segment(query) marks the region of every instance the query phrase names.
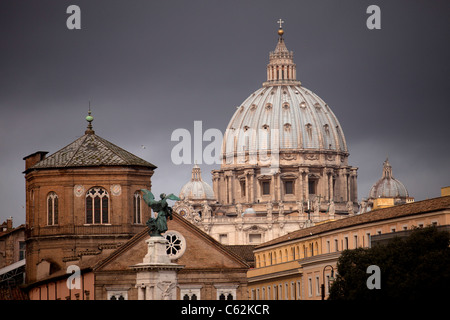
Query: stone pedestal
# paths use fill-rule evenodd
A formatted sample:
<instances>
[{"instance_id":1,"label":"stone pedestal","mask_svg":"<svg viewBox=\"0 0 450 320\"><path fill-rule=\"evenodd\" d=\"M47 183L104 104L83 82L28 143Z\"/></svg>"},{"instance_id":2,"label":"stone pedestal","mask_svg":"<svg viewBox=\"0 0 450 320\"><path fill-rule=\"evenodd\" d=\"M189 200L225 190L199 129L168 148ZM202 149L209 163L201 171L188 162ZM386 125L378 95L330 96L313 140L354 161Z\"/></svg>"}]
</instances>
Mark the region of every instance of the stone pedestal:
<instances>
[{"instance_id":1,"label":"stone pedestal","mask_svg":"<svg viewBox=\"0 0 450 320\"><path fill-rule=\"evenodd\" d=\"M138 290L138 300L172 300L176 299L177 272L185 266L176 264L171 262L169 257L166 252L167 240L163 237L152 237L148 240L146 240L148 247L148 251L142 262L136 265L131 266L131 268L137 271L136 282L136 287Z\"/></svg>"}]
</instances>

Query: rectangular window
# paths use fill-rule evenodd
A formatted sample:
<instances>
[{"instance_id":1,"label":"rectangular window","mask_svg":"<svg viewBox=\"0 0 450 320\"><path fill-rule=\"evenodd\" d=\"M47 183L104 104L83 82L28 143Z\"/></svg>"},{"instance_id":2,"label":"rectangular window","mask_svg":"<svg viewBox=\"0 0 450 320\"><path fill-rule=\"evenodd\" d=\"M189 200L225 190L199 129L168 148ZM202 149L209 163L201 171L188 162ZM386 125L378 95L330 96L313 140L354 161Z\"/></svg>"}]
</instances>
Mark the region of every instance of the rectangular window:
<instances>
[{"instance_id":1,"label":"rectangular window","mask_svg":"<svg viewBox=\"0 0 450 320\"><path fill-rule=\"evenodd\" d=\"M316 281L316 293L317 297L319 295L321 295L320 286L319 276L316 276L315 283Z\"/></svg>"},{"instance_id":2,"label":"rectangular window","mask_svg":"<svg viewBox=\"0 0 450 320\"><path fill-rule=\"evenodd\" d=\"M107 197L103 197L102 202L102 223L107 223L109 222L108 215L108 199Z\"/></svg>"},{"instance_id":3,"label":"rectangular window","mask_svg":"<svg viewBox=\"0 0 450 320\"><path fill-rule=\"evenodd\" d=\"M285 194L294 194L294 188L293 181L285 181L284 186L285 184Z\"/></svg>"},{"instance_id":4,"label":"rectangular window","mask_svg":"<svg viewBox=\"0 0 450 320\"><path fill-rule=\"evenodd\" d=\"M263 181L262 184L262 194L265 195L269 195L270 193L270 182L268 181Z\"/></svg>"},{"instance_id":5,"label":"rectangular window","mask_svg":"<svg viewBox=\"0 0 450 320\"><path fill-rule=\"evenodd\" d=\"M222 244L227 245L228 243L228 238L227 234L220 234L219 237L219 242Z\"/></svg>"},{"instance_id":6,"label":"rectangular window","mask_svg":"<svg viewBox=\"0 0 450 320\"><path fill-rule=\"evenodd\" d=\"M315 185L316 187L315 181L313 180L308 180L308 186L309 194L315 194L316 192Z\"/></svg>"},{"instance_id":7,"label":"rectangular window","mask_svg":"<svg viewBox=\"0 0 450 320\"><path fill-rule=\"evenodd\" d=\"M136 200L137 212L136 210L137 222L139 225L141 222L141 198L139 197L137 197Z\"/></svg>"},{"instance_id":8,"label":"rectangular window","mask_svg":"<svg viewBox=\"0 0 450 320\"><path fill-rule=\"evenodd\" d=\"M52 225L53 223L53 200L49 195L48 200L48 204L47 202L48 210L48 225Z\"/></svg>"},{"instance_id":9,"label":"rectangular window","mask_svg":"<svg viewBox=\"0 0 450 320\"><path fill-rule=\"evenodd\" d=\"M354 248L356 249L358 246L358 236L356 235L354 235Z\"/></svg>"},{"instance_id":10,"label":"rectangular window","mask_svg":"<svg viewBox=\"0 0 450 320\"><path fill-rule=\"evenodd\" d=\"M100 197L96 196L94 199L94 223L99 224L100 222L100 218L101 202Z\"/></svg>"},{"instance_id":11,"label":"rectangular window","mask_svg":"<svg viewBox=\"0 0 450 320\"><path fill-rule=\"evenodd\" d=\"M291 291L290 298L291 300L295 300L296 299L295 294L296 292L295 287L295 283L293 282L291 282Z\"/></svg>"},{"instance_id":12,"label":"rectangular window","mask_svg":"<svg viewBox=\"0 0 450 320\"><path fill-rule=\"evenodd\" d=\"M310 278L308 278L308 294L311 298L312 294L312 279Z\"/></svg>"},{"instance_id":13,"label":"rectangular window","mask_svg":"<svg viewBox=\"0 0 450 320\"><path fill-rule=\"evenodd\" d=\"M336 238L334 242L335 242L335 252L338 252L339 251L338 246L338 241Z\"/></svg>"},{"instance_id":14,"label":"rectangular window","mask_svg":"<svg viewBox=\"0 0 450 320\"><path fill-rule=\"evenodd\" d=\"M139 193L135 193L133 199L133 211L134 221L132 221L136 224L140 224L141 222L141 197Z\"/></svg>"},{"instance_id":15,"label":"rectangular window","mask_svg":"<svg viewBox=\"0 0 450 320\"><path fill-rule=\"evenodd\" d=\"M25 241L19 241L19 260L21 260L25 259L25 250L26 248Z\"/></svg>"},{"instance_id":16,"label":"rectangular window","mask_svg":"<svg viewBox=\"0 0 450 320\"><path fill-rule=\"evenodd\" d=\"M328 240L327 239L326 244L327 253L330 253L330 241Z\"/></svg>"},{"instance_id":17,"label":"rectangular window","mask_svg":"<svg viewBox=\"0 0 450 320\"><path fill-rule=\"evenodd\" d=\"M261 243L261 234L249 234L249 243L254 244Z\"/></svg>"},{"instance_id":18,"label":"rectangular window","mask_svg":"<svg viewBox=\"0 0 450 320\"><path fill-rule=\"evenodd\" d=\"M86 200L86 224L92 224L93 220L92 213L93 199L91 197L87 197Z\"/></svg>"},{"instance_id":19,"label":"rectangular window","mask_svg":"<svg viewBox=\"0 0 450 320\"><path fill-rule=\"evenodd\" d=\"M242 181L241 184L241 196L244 197L246 196L246 185L245 181Z\"/></svg>"},{"instance_id":20,"label":"rectangular window","mask_svg":"<svg viewBox=\"0 0 450 320\"><path fill-rule=\"evenodd\" d=\"M348 249L348 237L344 237L344 249Z\"/></svg>"},{"instance_id":21,"label":"rectangular window","mask_svg":"<svg viewBox=\"0 0 450 320\"><path fill-rule=\"evenodd\" d=\"M53 222L56 226L58 223L58 197L55 197L54 199L53 218Z\"/></svg>"}]
</instances>

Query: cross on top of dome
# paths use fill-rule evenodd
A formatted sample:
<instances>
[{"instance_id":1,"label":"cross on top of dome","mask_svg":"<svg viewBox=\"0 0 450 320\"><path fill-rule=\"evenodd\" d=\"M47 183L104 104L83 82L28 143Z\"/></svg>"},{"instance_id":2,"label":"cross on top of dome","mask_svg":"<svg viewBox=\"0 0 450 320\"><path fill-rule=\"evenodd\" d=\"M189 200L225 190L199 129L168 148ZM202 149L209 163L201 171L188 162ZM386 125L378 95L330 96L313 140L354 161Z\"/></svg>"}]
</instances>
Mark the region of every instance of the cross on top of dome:
<instances>
[{"instance_id":1,"label":"cross on top of dome","mask_svg":"<svg viewBox=\"0 0 450 320\"><path fill-rule=\"evenodd\" d=\"M283 33L284 35L284 29L283 31L282 24L285 22L281 19L280 19L276 22L278 22L280 26L279 27L278 34L280 37L281 40L282 38Z\"/></svg>"},{"instance_id":2,"label":"cross on top of dome","mask_svg":"<svg viewBox=\"0 0 450 320\"><path fill-rule=\"evenodd\" d=\"M280 25L280 29L282 29L282 25L284 22L281 18L277 21Z\"/></svg>"}]
</instances>

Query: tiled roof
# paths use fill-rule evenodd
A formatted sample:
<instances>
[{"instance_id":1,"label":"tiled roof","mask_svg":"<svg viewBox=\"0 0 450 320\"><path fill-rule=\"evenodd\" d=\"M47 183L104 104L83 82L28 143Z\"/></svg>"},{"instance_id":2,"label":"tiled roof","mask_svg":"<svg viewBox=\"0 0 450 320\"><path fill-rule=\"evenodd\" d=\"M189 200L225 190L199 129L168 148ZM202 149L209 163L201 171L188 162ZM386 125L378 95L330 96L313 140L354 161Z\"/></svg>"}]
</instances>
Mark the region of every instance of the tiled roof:
<instances>
[{"instance_id":1,"label":"tiled roof","mask_svg":"<svg viewBox=\"0 0 450 320\"><path fill-rule=\"evenodd\" d=\"M92 133L87 133L70 144L39 162L29 169L38 169L57 168L74 167L97 166L140 166L149 167L155 170L156 166L115 145L108 141Z\"/></svg>"},{"instance_id":2,"label":"tiled roof","mask_svg":"<svg viewBox=\"0 0 450 320\"><path fill-rule=\"evenodd\" d=\"M3 287L5 288L0 288L0 300L29 300L27 295L21 288L17 287Z\"/></svg>"},{"instance_id":3,"label":"tiled roof","mask_svg":"<svg viewBox=\"0 0 450 320\"><path fill-rule=\"evenodd\" d=\"M254 256L253 251L255 247L255 245L225 245L225 247L241 257L252 267L254 266Z\"/></svg>"},{"instance_id":4,"label":"tiled roof","mask_svg":"<svg viewBox=\"0 0 450 320\"><path fill-rule=\"evenodd\" d=\"M303 238L318 234L353 226L385 220L425 213L439 210L450 209L450 196L446 196L396 206L370 211L366 213L353 216L330 222L311 227L298 230L264 243L256 247L255 250L285 242Z\"/></svg>"}]
</instances>

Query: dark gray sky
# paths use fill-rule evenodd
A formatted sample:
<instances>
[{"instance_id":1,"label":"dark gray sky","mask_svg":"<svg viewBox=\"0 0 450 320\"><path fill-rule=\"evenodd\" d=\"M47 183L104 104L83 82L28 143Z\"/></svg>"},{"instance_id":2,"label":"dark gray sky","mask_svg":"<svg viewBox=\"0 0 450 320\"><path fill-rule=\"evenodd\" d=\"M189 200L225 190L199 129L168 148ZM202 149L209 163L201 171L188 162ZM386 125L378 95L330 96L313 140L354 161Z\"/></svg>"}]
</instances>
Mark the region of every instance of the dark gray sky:
<instances>
[{"instance_id":1,"label":"dark gray sky","mask_svg":"<svg viewBox=\"0 0 450 320\"><path fill-rule=\"evenodd\" d=\"M224 131L237 106L265 82L268 53L274 49L277 41L277 19L283 18L287 48L294 51L298 78L304 86L317 94L330 106L342 125L350 153L349 164L358 167L359 199L366 197L371 187L381 176L383 160L388 156L396 178L403 182L412 196L419 200L439 196L441 187L450 185L449 111L450 91L450 25L450 2L446 0L399 1L325 0L294 1L265 0L115 1L45 1L1 0L0 6L0 222L13 215L15 225L25 223L24 156L39 150L55 152L84 134L89 99L92 106L95 130L98 135L158 166L152 180L154 192L177 193L190 178L192 165L174 165L169 155L176 144L169 139L176 128L184 128L193 133L194 120L203 120L203 130L214 128ZM70 30L66 28L67 6L75 4L81 8L81 30ZM375 4L381 8L381 30L370 30L366 28L367 6ZM201 165L204 180L211 183L210 171L219 165Z\"/></svg>"}]
</instances>

